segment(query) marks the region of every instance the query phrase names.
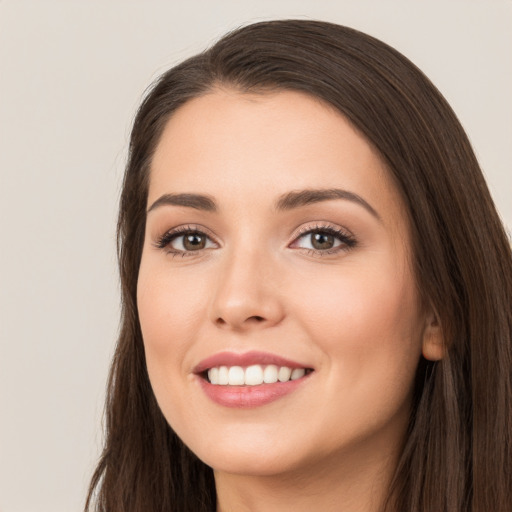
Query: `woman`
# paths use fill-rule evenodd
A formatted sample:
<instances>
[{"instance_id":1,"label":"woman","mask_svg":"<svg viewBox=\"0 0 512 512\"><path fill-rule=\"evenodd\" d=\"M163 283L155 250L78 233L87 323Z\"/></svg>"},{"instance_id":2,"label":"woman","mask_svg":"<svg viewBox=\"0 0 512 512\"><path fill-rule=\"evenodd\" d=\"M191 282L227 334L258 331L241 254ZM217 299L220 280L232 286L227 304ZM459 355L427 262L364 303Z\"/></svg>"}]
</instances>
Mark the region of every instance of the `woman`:
<instances>
[{"instance_id":1,"label":"woman","mask_svg":"<svg viewBox=\"0 0 512 512\"><path fill-rule=\"evenodd\" d=\"M122 328L109 382L105 449L94 476L86 509L91 509L94 494L100 511L327 510L448 512L512 510L512 408L511 403L512 261L509 244L466 136L447 102L418 69L392 48L357 31L327 23L297 20L257 23L229 34L206 52L188 60L163 75L146 97L135 119L121 201L118 232L123 304Z\"/></svg>"}]
</instances>

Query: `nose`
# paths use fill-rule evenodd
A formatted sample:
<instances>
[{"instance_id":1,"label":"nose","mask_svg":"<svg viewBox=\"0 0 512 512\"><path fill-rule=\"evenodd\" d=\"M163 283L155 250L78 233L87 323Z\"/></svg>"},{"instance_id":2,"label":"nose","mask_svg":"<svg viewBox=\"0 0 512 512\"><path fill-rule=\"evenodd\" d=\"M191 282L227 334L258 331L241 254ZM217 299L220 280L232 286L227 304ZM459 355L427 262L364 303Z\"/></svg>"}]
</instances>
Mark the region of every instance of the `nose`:
<instances>
[{"instance_id":1,"label":"nose","mask_svg":"<svg viewBox=\"0 0 512 512\"><path fill-rule=\"evenodd\" d=\"M233 251L223 259L216 277L216 284L210 305L210 317L217 327L239 331L265 328L277 325L283 320L285 311L277 280L275 265L259 251L249 251L237 252Z\"/></svg>"}]
</instances>

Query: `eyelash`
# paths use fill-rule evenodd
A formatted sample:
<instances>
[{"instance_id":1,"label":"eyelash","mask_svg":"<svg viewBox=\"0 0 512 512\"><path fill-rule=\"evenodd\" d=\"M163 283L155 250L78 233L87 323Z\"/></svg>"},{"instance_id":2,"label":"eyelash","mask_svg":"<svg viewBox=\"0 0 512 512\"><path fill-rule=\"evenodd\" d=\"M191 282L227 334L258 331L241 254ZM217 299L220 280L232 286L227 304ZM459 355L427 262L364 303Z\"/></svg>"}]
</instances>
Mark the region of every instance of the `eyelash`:
<instances>
[{"instance_id":1,"label":"eyelash","mask_svg":"<svg viewBox=\"0 0 512 512\"><path fill-rule=\"evenodd\" d=\"M353 235L345 231L331 225L319 225L312 227L308 226L301 229L294 237L292 244L306 236L315 233L320 233L330 235L339 240L341 244L333 248L324 250L304 248L299 248L311 255L318 256L324 256L350 250L356 246L357 242ZM204 231L204 228L188 225L175 228L165 233L156 241L155 245L158 249L165 250L175 239L188 234L195 235L204 236L211 240L213 237ZM203 250L191 251L185 251L174 249L168 249L168 253L174 256L182 255L182 257L193 256L195 252L200 252Z\"/></svg>"},{"instance_id":2,"label":"eyelash","mask_svg":"<svg viewBox=\"0 0 512 512\"><path fill-rule=\"evenodd\" d=\"M212 236L205 232L204 228L200 228L199 226L194 226L188 225L178 227L166 232L156 241L155 246L159 249L166 249L175 239L185 235L194 235L194 234L212 239ZM197 251L183 251L170 248L168 249L168 253L174 256L180 255L184 257L187 256L191 256Z\"/></svg>"},{"instance_id":3,"label":"eyelash","mask_svg":"<svg viewBox=\"0 0 512 512\"><path fill-rule=\"evenodd\" d=\"M294 237L293 243L306 236L316 233L320 233L330 235L341 241L341 245L325 250L302 248L303 251L307 251L308 254L315 256L325 256L348 251L357 245L357 241L354 236L347 231L331 225L325 224L318 224L313 227L310 226L302 228Z\"/></svg>"}]
</instances>

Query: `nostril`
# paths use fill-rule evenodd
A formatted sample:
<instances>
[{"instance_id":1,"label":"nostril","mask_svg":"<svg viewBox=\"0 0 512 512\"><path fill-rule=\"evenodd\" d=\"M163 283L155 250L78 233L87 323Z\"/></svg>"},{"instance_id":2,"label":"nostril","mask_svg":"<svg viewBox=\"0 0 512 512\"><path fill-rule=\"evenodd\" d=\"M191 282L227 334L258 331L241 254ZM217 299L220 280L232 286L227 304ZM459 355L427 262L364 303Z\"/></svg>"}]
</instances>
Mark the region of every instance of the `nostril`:
<instances>
[{"instance_id":1,"label":"nostril","mask_svg":"<svg viewBox=\"0 0 512 512\"><path fill-rule=\"evenodd\" d=\"M240 322L240 327L244 324L250 325L253 324L259 324L265 322L265 318L261 316L257 315L246 317L246 318ZM218 327L222 327L226 326L230 324L234 326L239 324L235 320L231 319L231 321L225 319L219 316L215 321Z\"/></svg>"}]
</instances>

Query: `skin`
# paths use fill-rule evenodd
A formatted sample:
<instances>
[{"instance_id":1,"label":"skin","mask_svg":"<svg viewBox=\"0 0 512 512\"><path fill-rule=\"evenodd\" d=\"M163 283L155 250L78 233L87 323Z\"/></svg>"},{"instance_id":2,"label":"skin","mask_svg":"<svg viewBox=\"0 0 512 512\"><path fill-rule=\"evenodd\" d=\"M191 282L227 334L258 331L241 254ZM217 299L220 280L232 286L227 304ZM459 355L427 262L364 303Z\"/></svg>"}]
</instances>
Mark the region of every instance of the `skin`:
<instances>
[{"instance_id":1,"label":"skin","mask_svg":"<svg viewBox=\"0 0 512 512\"><path fill-rule=\"evenodd\" d=\"M158 205L149 210L138 284L138 306L150 379L159 404L171 427L205 463L214 468L220 511L377 511L383 499L403 443L410 408L413 379L421 353L432 359L440 358L440 331L433 314L421 303L412 273L408 219L400 196L377 152L340 114L319 101L301 93L244 94L220 88L181 107L169 121L158 144L151 167L148 209L164 194L189 193L209 195L217 204L217 212L176 205ZM266 405L247 409L226 408L211 401L204 393L192 368L205 358L222 351L242 353L252 350L268 352L297 361L315 370L294 392ZM343 189L363 198L375 212L350 199L331 199L276 212L275 203L282 194L303 189L334 189ZM163 234L181 225L203 231L209 236L205 249L184 251L181 237L165 248L156 247ZM335 253L312 249L311 237L303 232L327 226L341 230L356 242L350 247L338 240Z\"/></svg>"}]
</instances>

